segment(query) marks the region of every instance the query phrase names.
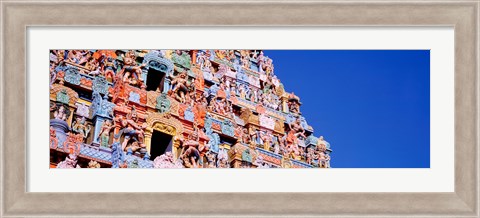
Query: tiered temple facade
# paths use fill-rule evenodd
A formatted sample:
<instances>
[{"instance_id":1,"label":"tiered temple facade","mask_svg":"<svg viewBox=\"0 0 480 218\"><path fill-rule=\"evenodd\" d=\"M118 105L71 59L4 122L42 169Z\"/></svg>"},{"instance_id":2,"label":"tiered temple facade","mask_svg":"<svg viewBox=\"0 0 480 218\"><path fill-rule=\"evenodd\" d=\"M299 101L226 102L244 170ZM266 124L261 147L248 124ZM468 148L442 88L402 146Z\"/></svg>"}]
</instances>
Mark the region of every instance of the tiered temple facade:
<instances>
[{"instance_id":1,"label":"tiered temple facade","mask_svg":"<svg viewBox=\"0 0 480 218\"><path fill-rule=\"evenodd\" d=\"M313 135L313 128L309 126L300 111L301 101L294 93L287 93L279 79L274 74L273 61L260 50L50 50L50 168L239 168L329 168L331 148L328 142Z\"/></svg>"}]
</instances>

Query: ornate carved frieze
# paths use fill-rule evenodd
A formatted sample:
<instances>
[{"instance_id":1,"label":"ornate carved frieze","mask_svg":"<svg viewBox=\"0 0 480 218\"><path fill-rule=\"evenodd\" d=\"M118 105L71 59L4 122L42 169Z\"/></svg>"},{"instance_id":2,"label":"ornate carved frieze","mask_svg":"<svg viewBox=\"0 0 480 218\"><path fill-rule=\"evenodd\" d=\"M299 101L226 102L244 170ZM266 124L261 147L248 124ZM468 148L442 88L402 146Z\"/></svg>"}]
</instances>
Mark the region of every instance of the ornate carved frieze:
<instances>
[{"instance_id":1,"label":"ornate carved frieze","mask_svg":"<svg viewBox=\"0 0 480 218\"><path fill-rule=\"evenodd\" d=\"M172 61L168 60L169 59L163 57L163 55L159 52L154 50L147 53L144 57L143 64L147 65L146 66L146 71L148 71L148 68L152 68L158 71L163 72L167 74L169 74L173 73L174 67Z\"/></svg>"},{"instance_id":2,"label":"ornate carved frieze","mask_svg":"<svg viewBox=\"0 0 480 218\"><path fill-rule=\"evenodd\" d=\"M186 52L182 52L181 55L177 54L178 53L173 53L172 56L172 61L173 61L175 65L180 66L187 69L190 69L191 65L191 59L190 55Z\"/></svg>"},{"instance_id":3,"label":"ornate carved frieze","mask_svg":"<svg viewBox=\"0 0 480 218\"><path fill-rule=\"evenodd\" d=\"M69 66L67 66L64 72L65 72L64 80L69 83L72 84L76 85L80 85L81 76L79 71L77 68Z\"/></svg>"},{"instance_id":4,"label":"ornate carved frieze","mask_svg":"<svg viewBox=\"0 0 480 218\"><path fill-rule=\"evenodd\" d=\"M92 112L92 116L100 116L109 118L113 118L113 109L116 105L108 101L108 97L106 94L103 98L98 92L94 92L93 95L93 99L91 107Z\"/></svg>"}]
</instances>

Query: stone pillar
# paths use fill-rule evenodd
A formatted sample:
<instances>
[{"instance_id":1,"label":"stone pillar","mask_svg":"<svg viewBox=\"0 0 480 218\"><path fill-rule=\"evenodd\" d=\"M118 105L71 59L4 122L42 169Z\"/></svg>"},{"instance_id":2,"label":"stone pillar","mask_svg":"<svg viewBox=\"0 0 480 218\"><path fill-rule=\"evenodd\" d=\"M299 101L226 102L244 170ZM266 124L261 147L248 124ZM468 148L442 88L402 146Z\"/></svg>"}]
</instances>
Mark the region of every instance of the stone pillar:
<instances>
[{"instance_id":1,"label":"stone pillar","mask_svg":"<svg viewBox=\"0 0 480 218\"><path fill-rule=\"evenodd\" d=\"M56 137L58 141L58 146L59 148L63 148L63 145L66 140L67 136L68 135L66 135L70 128L69 127L66 121L58 119L51 119L50 122L50 126L54 128L56 132Z\"/></svg>"},{"instance_id":2,"label":"stone pillar","mask_svg":"<svg viewBox=\"0 0 480 218\"><path fill-rule=\"evenodd\" d=\"M142 72L141 76L144 84L147 84L147 80L148 70L149 69L148 64L146 67L142 68Z\"/></svg>"},{"instance_id":3,"label":"stone pillar","mask_svg":"<svg viewBox=\"0 0 480 218\"><path fill-rule=\"evenodd\" d=\"M166 74L164 82L163 90L162 93L167 93L170 89L170 85L171 81L168 74Z\"/></svg>"},{"instance_id":4,"label":"stone pillar","mask_svg":"<svg viewBox=\"0 0 480 218\"><path fill-rule=\"evenodd\" d=\"M284 113L288 113L289 111L287 102L287 98L286 97L282 97L282 110Z\"/></svg>"},{"instance_id":5,"label":"stone pillar","mask_svg":"<svg viewBox=\"0 0 480 218\"><path fill-rule=\"evenodd\" d=\"M144 133L144 144L145 144L147 151L147 153L150 157L151 145L151 140L153 132L153 129L151 127L147 127Z\"/></svg>"},{"instance_id":6,"label":"stone pillar","mask_svg":"<svg viewBox=\"0 0 480 218\"><path fill-rule=\"evenodd\" d=\"M197 54L198 50L193 50L191 56L192 59L191 60L192 63L195 63L196 66L197 63L196 62Z\"/></svg>"}]
</instances>

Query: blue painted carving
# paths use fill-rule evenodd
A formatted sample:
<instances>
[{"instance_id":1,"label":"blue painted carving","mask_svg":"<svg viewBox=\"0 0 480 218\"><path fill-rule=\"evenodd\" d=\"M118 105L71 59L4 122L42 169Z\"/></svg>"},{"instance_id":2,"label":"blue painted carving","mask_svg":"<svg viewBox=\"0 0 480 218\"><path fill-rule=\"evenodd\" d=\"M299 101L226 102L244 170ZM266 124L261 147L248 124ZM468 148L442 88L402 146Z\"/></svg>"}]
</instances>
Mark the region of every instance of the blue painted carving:
<instances>
[{"instance_id":1,"label":"blue painted carving","mask_svg":"<svg viewBox=\"0 0 480 218\"><path fill-rule=\"evenodd\" d=\"M259 72L258 63L257 65L256 60L252 59L251 58L250 64L251 62L250 67L250 69L254 71Z\"/></svg>"},{"instance_id":2,"label":"blue painted carving","mask_svg":"<svg viewBox=\"0 0 480 218\"><path fill-rule=\"evenodd\" d=\"M209 139L209 140L208 144L211 152L218 153L219 151L220 140L220 136L218 134L211 131L207 131L209 132L207 135Z\"/></svg>"},{"instance_id":3,"label":"blue painted carving","mask_svg":"<svg viewBox=\"0 0 480 218\"><path fill-rule=\"evenodd\" d=\"M164 93L163 93L157 97L157 101L156 108L160 113L164 113L170 111L170 107L171 103L169 99L168 99L166 94Z\"/></svg>"},{"instance_id":4,"label":"blue painted carving","mask_svg":"<svg viewBox=\"0 0 480 218\"><path fill-rule=\"evenodd\" d=\"M186 52L182 52L181 56L174 52L171 57L173 62L177 65L185 68L188 69L191 67L191 59L190 55Z\"/></svg>"},{"instance_id":5,"label":"blue painted carving","mask_svg":"<svg viewBox=\"0 0 480 218\"><path fill-rule=\"evenodd\" d=\"M94 132L93 143L100 143L99 141L100 137L99 134L101 130L102 126L103 123L106 119L101 116L95 116L94 121Z\"/></svg>"},{"instance_id":6,"label":"blue painted carving","mask_svg":"<svg viewBox=\"0 0 480 218\"><path fill-rule=\"evenodd\" d=\"M95 77L93 81L93 85L92 87L93 91L99 92L100 93L104 95L108 94L109 86L107 80L104 78L106 77L98 76L96 77Z\"/></svg>"},{"instance_id":7,"label":"blue painted carving","mask_svg":"<svg viewBox=\"0 0 480 218\"><path fill-rule=\"evenodd\" d=\"M99 150L86 146L82 146L80 152L82 155L91 157L96 159L100 159L106 161L111 161L112 155L111 151L102 149L97 149Z\"/></svg>"},{"instance_id":8,"label":"blue painted carving","mask_svg":"<svg viewBox=\"0 0 480 218\"><path fill-rule=\"evenodd\" d=\"M242 160L247 162L252 163L252 156L250 152L250 149L246 148L248 149L245 149L242 153Z\"/></svg>"},{"instance_id":9,"label":"blue painted carving","mask_svg":"<svg viewBox=\"0 0 480 218\"><path fill-rule=\"evenodd\" d=\"M247 83L249 82L249 78L247 74L243 72L245 71L241 70L239 71L238 71L236 75L236 79L239 80L243 81Z\"/></svg>"},{"instance_id":10,"label":"blue painted carving","mask_svg":"<svg viewBox=\"0 0 480 218\"><path fill-rule=\"evenodd\" d=\"M167 75L173 73L174 67L173 62L168 59L164 58L160 52L155 50L152 50L144 56L143 64L146 64L144 69L145 69L146 73L150 67L158 71L166 73Z\"/></svg>"},{"instance_id":11,"label":"blue painted carving","mask_svg":"<svg viewBox=\"0 0 480 218\"><path fill-rule=\"evenodd\" d=\"M243 69L241 65L240 66L240 61L238 56L234 61L233 66L233 67L237 73L238 73L242 72L243 74Z\"/></svg>"},{"instance_id":12,"label":"blue painted carving","mask_svg":"<svg viewBox=\"0 0 480 218\"><path fill-rule=\"evenodd\" d=\"M224 120L221 125L222 133L230 136L234 136L234 127L233 123L229 120Z\"/></svg>"},{"instance_id":13,"label":"blue painted carving","mask_svg":"<svg viewBox=\"0 0 480 218\"><path fill-rule=\"evenodd\" d=\"M112 145L112 153L111 158L112 168L120 168L120 165L124 163L125 161L125 155L122 149L120 142L114 142Z\"/></svg>"},{"instance_id":14,"label":"blue painted carving","mask_svg":"<svg viewBox=\"0 0 480 218\"><path fill-rule=\"evenodd\" d=\"M137 103L141 102L140 101L140 95L138 93L131 91L129 94L129 101Z\"/></svg>"},{"instance_id":15,"label":"blue painted carving","mask_svg":"<svg viewBox=\"0 0 480 218\"><path fill-rule=\"evenodd\" d=\"M307 137L305 141L306 146L307 146L311 145L316 146L318 139L318 138L312 135L311 135Z\"/></svg>"},{"instance_id":16,"label":"blue painted carving","mask_svg":"<svg viewBox=\"0 0 480 218\"><path fill-rule=\"evenodd\" d=\"M307 130L310 130L309 126L305 118L306 117L300 116L300 123L303 128Z\"/></svg>"},{"instance_id":17,"label":"blue painted carving","mask_svg":"<svg viewBox=\"0 0 480 218\"><path fill-rule=\"evenodd\" d=\"M92 115L93 117L98 116L100 116L108 118L113 118L113 108L116 105L108 101L108 95L104 95L103 99L100 93L94 91L92 96L93 98L91 107L92 111Z\"/></svg>"},{"instance_id":18,"label":"blue painted carving","mask_svg":"<svg viewBox=\"0 0 480 218\"><path fill-rule=\"evenodd\" d=\"M291 114L288 114L285 116L286 120L285 122L289 124L295 121L296 119L296 117Z\"/></svg>"},{"instance_id":19,"label":"blue painted carving","mask_svg":"<svg viewBox=\"0 0 480 218\"><path fill-rule=\"evenodd\" d=\"M213 75L211 73L207 72L203 72L204 81L205 80L212 81L213 79Z\"/></svg>"},{"instance_id":20,"label":"blue painted carving","mask_svg":"<svg viewBox=\"0 0 480 218\"><path fill-rule=\"evenodd\" d=\"M208 90L208 95L211 96L216 96L217 93L219 89L219 87L216 83L212 85Z\"/></svg>"},{"instance_id":21,"label":"blue painted carving","mask_svg":"<svg viewBox=\"0 0 480 218\"><path fill-rule=\"evenodd\" d=\"M207 135L210 130L210 132L213 131L212 128L213 119L210 115L210 114L207 113L205 120L205 124L204 125L206 126L204 126L207 133Z\"/></svg>"},{"instance_id":22,"label":"blue painted carving","mask_svg":"<svg viewBox=\"0 0 480 218\"><path fill-rule=\"evenodd\" d=\"M189 121L192 122L194 121L194 114L191 107L189 107L185 110L184 115L184 119Z\"/></svg>"},{"instance_id":23,"label":"blue painted carving","mask_svg":"<svg viewBox=\"0 0 480 218\"><path fill-rule=\"evenodd\" d=\"M56 96L56 101L59 102L63 103L68 105L69 103L69 97L66 89L62 89L64 90L59 91Z\"/></svg>"},{"instance_id":24,"label":"blue painted carving","mask_svg":"<svg viewBox=\"0 0 480 218\"><path fill-rule=\"evenodd\" d=\"M69 66L67 68L66 66L64 80L69 83L76 85L80 85L80 82L81 76L77 68L76 68Z\"/></svg>"}]
</instances>

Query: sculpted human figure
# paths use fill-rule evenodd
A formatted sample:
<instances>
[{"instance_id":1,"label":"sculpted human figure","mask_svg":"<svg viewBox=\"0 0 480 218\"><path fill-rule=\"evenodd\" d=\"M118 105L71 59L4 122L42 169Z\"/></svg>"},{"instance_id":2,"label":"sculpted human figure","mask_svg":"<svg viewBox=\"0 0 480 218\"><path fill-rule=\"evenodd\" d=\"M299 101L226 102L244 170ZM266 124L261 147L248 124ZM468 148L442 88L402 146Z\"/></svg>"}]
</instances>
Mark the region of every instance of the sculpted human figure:
<instances>
[{"instance_id":1,"label":"sculpted human figure","mask_svg":"<svg viewBox=\"0 0 480 218\"><path fill-rule=\"evenodd\" d=\"M272 138L272 137L271 133L263 131L261 133L261 138L263 142L264 148L265 150L269 151L271 146Z\"/></svg>"},{"instance_id":2,"label":"sculpted human figure","mask_svg":"<svg viewBox=\"0 0 480 218\"><path fill-rule=\"evenodd\" d=\"M241 62L242 66L248 69L250 68L250 61L248 55L244 56L241 57Z\"/></svg>"},{"instance_id":3,"label":"sculpted human figure","mask_svg":"<svg viewBox=\"0 0 480 218\"><path fill-rule=\"evenodd\" d=\"M57 105L53 107L55 111L54 112L54 118L57 119L61 120L66 121L68 115L68 111L64 105Z\"/></svg>"},{"instance_id":4,"label":"sculpted human figure","mask_svg":"<svg viewBox=\"0 0 480 218\"><path fill-rule=\"evenodd\" d=\"M330 167L330 157L328 153L326 154L325 155L325 167L328 168Z\"/></svg>"},{"instance_id":5,"label":"sculpted human figure","mask_svg":"<svg viewBox=\"0 0 480 218\"><path fill-rule=\"evenodd\" d=\"M326 151L327 147L327 143L324 139L323 136L320 136L317 142L317 149L319 149L319 151L324 152Z\"/></svg>"},{"instance_id":6,"label":"sculpted human figure","mask_svg":"<svg viewBox=\"0 0 480 218\"><path fill-rule=\"evenodd\" d=\"M85 69L86 67L88 70L92 70L91 71L96 69L99 65L95 58L91 57L87 60L87 61L85 65Z\"/></svg>"},{"instance_id":7,"label":"sculpted human figure","mask_svg":"<svg viewBox=\"0 0 480 218\"><path fill-rule=\"evenodd\" d=\"M305 130L304 129L301 125L301 122L299 118L298 118L293 122L289 123L289 127L291 131L294 131L295 136L298 137L300 136L305 139L306 138L305 134Z\"/></svg>"},{"instance_id":8,"label":"sculpted human figure","mask_svg":"<svg viewBox=\"0 0 480 218\"><path fill-rule=\"evenodd\" d=\"M243 132L242 137L241 139L243 143L248 144L249 144L251 139L249 135L248 130L247 128L243 128Z\"/></svg>"},{"instance_id":9,"label":"sculpted human figure","mask_svg":"<svg viewBox=\"0 0 480 218\"><path fill-rule=\"evenodd\" d=\"M136 58L135 52L133 50L129 50L124 57L123 62L124 60L124 65L122 70L123 72L123 77L122 81L125 83L128 83L132 85L136 86L142 83L143 81L141 77L141 74L142 68L146 66L146 64L143 64L139 66L138 67L135 60Z\"/></svg>"},{"instance_id":10,"label":"sculpted human figure","mask_svg":"<svg viewBox=\"0 0 480 218\"><path fill-rule=\"evenodd\" d=\"M186 99L185 100L185 96L188 92L188 90L189 84L188 86L187 76L186 72L182 72L175 76L170 76L173 77L171 84L175 86L172 91L173 94L175 99L182 103L185 103Z\"/></svg>"},{"instance_id":11,"label":"sculpted human figure","mask_svg":"<svg viewBox=\"0 0 480 218\"><path fill-rule=\"evenodd\" d=\"M215 112L216 112L223 115L226 114L225 106L226 107L225 99L221 98L215 98L213 99Z\"/></svg>"},{"instance_id":12,"label":"sculpted human figure","mask_svg":"<svg viewBox=\"0 0 480 218\"><path fill-rule=\"evenodd\" d=\"M324 152L320 152L319 155L319 167L326 167L326 156Z\"/></svg>"},{"instance_id":13,"label":"sculpted human figure","mask_svg":"<svg viewBox=\"0 0 480 218\"><path fill-rule=\"evenodd\" d=\"M91 126L87 124L85 117L76 117L75 121L73 121L72 126L72 131L73 131L80 134L83 138L84 142L86 139L91 129Z\"/></svg>"},{"instance_id":14,"label":"sculpted human figure","mask_svg":"<svg viewBox=\"0 0 480 218\"><path fill-rule=\"evenodd\" d=\"M117 118L119 122L122 129L122 134L124 134L124 140L122 143L122 150L125 150L129 141L135 136L138 140L141 147L144 147L143 143L144 141L144 133L143 129L147 128L146 127L146 123L145 122L143 126L140 126L136 123L138 119L137 114L135 107L134 106L129 114L127 114L126 120L122 117Z\"/></svg>"},{"instance_id":15,"label":"sculpted human figure","mask_svg":"<svg viewBox=\"0 0 480 218\"><path fill-rule=\"evenodd\" d=\"M56 53L57 60L56 64L60 65L65 59L65 50L54 50L55 55Z\"/></svg>"},{"instance_id":16,"label":"sculpted human figure","mask_svg":"<svg viewBox=\"0 0 480 218\"><path fill-rule=\"evenodd\" d=\"M65 159L64 161L60 162L57 166L57 168L81 168L77 163L77 156L74 154L69 154Z\"/></svg>"},{"instance_id":17,"label":"sculpted human figure","mask_svg":"<svg viewBox=\"0 0 480 218\"><path fill-rule=\"evenodd\" d=\"M88 168L100 168L101 167L99 163L97 161L91 160L88 164Z\"/></svg>"},{"instance_id":18,"label":"sculpted human figure","mask_svg":"<svg viewBox=\"0 0 480 218\"><path fill-rule=\"evenodd\" d=\"M104 75L107 81L112 82L115 75L116 67L116 60L111 57L109 57L105 59L104 64L105 68L104 71Z\"/></svg>"},{"instance_id":19,"label":"sculpted human figure","mask_svg":"<svg viewBox=\"0 0 480 218\"><path fill-rule=\"evenodd\" d=\"M260 72L264 72L264 55L263 51L259 51L261 52L259 53L256 59L258 64L258 67Z\"/></svg>"},{"instance_id":20,"label":"sculpted human figure","mask_svg":"<svg viewBox=\"0 0 480 218\"><path fill-rule=\"evenodd\" d=\"M198 168L200 159L200 153L199 149L200 145L198 141L198 133L195 131L189 135L188 140L183 143L183 148L182 152L181 157L184 162L186 167L194 168Z\"/></svg>"},{"instance_id":21,"label":"sculpted human figure","mask_svg":"<svg viewBox=\"0 0 480 218\"><path fill-rule=\"evenodd\" d=\"M109 120L105 120L102 124L101 129L97 137L100 143L100 146L107 147L109 147L108 142L109 142L110 134L114 126L113 126L111 121Z\"/></svg>"},{"instance_id":22,"label":"sculpted human figure","mask_svg":"<svg viewBox=\"0 0 480 218\"><path fill-rule=\"evenodd\" d=\"M312 164L314 159L315 159L315 153L313 148L312 147L308 147L307 150L306 156L306 160L307 164L311 164L310 165Z\"/></svg>"}]
</instances>

